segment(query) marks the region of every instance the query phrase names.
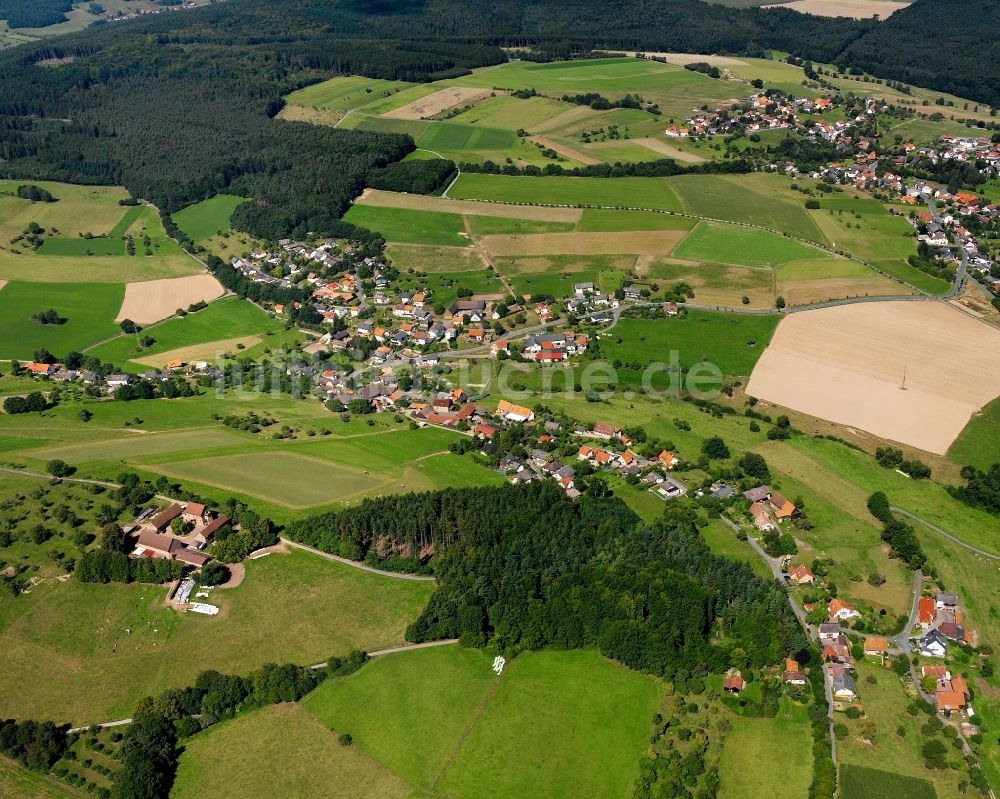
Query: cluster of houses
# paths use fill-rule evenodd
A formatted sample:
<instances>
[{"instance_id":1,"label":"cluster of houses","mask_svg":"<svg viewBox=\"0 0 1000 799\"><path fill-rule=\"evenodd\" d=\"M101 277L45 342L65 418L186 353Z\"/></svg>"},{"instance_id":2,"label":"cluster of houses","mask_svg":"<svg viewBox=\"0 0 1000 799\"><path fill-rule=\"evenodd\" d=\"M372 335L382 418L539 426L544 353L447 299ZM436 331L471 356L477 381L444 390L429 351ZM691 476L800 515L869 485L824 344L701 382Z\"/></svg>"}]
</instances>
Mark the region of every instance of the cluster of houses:
<instances>
[{"instance_id":1,"label":"cluster of houses","mask_svg":"<svg viewBox=\"0 0 1000 799\"><path fill-rule=\"evenodd\" d=\"M917 642L917 648L921 655L932 657L945 657L949 643L975 643L973 634L963 626L963 612L959 605L957 595L950 593L938 593L935 597L921 596L918 602L918 623L925 631Z\"/></svg>"},{"instance_id":2,"label":"cluster of houses","mask_svg":"<svg viewBox=\"0 0 1000 799\"><path fill-rule=\"evenodd\" d=\"M587 463L592 471L615 472L626 478L637 479L659 498L667 500L686 495L687 488L667 473L681 462L673 453L664 450L655 458L648 458L633 451L630 447L632 441L620 427L607 423L596 423L591 427L577 426L571 431L574 437L596 443L581 444L576 453L576 462ZM516 483L542 479L555 479L572 499L581 495L575 484L577 470L562 461L553 453L541 448L532 449L527 459L522 460L509 453L502 455L499 466L500 472ZM535 422L535 414L531 409L501 400L493 416L494 424L480 423L473 430L473 434L484 441L494 441L502 425L521 424ZM543 446L563 429L555 420L547 420L537 442Z\"/></svg>"},{"instance_id":3,"label":"cluster of houses","mask_svg":"<svg viewBox=\"0 0 1000 799\"><path fill-rule=\"evenodd\" d=\"M211 560L211 556L202 550L212 542L217 531L230 522L230 518L200 503L188 502L183 504L173 503L164 510L150 508L122 530L134 539L133 557L160 558L180 561L195 567L201 567Z\"/></svg>"},{"instance_id":4,"label":"cluster of houses","mask_svg":"<svg viewBox=\"0 0 1000 799\"><path fill-rule=\"evenodd\" d=\"M40 362L27 362L20 365L30 376L40 379L47 379L57 382L69 382L104 387L108 393L112 393L119 387L129 385L136 377L126 373L120 373L101 375L93 371L70 369L59 363L51 364Z\"/></svg>"},{"instance_id":5,"label":"cluster of houses","mask_svg":"<svg viewBox=\"0 0 1000 799\"><path fill-rule=\"evenodd\" d=\"M743 496L750 504L750 510L755 527L762 532L774 531L779 529L779 523L792 519L796 512L795 505L778 492L772 490L769 485L761 485L744 492Z\"/></svg>"},{"instance_id":6,"label":"cluster of houses","mask_svg":"<svg viewBox=\"0 0 1000 799\"><path fill-rule=\"evenodd\" d=\"M700 110L686 120L686 125L667 127L665 135L671 138L685 138L690 136L713 135L750 134L773 129L796 129L809 136L814 136L833 142L839 142L849 137L857 124L867 122L872 115L886 107L871 99L866 100L863 108L851 119L825 121L820 115L836 106L838 101L834 98L795 98L775 90L742 99L732 99L720 105L713 111Z\"/></svg>"}]
</instances>

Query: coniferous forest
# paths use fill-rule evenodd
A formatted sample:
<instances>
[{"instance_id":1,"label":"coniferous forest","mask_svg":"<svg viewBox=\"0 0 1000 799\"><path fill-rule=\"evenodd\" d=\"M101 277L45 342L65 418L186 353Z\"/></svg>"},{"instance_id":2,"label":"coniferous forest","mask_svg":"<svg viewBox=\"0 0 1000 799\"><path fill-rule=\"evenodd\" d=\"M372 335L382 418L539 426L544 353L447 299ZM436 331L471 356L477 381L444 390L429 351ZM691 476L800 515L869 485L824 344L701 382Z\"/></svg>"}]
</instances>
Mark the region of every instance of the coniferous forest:
<instances>
[{"instance_id":1,"label":"coniferous forest","mask_svg":"<svg viewBox=\"0 0 1000 799\"><path fill-rule=\"evenodd\" d=\"M222 190L254 198L233 215L236 227L264 238L328 232L370 175L405 156L414 146L409 137L371 132L343 131L275 119L285 93L337 73L416 81L436 80L507 59L501 46L528 46L536 59L564 57L597 48L683 51L757 55L770 47L815 60L859 63L882 75L962 92L977 99L998 101L1000 62L989 34L1000 26L997 3L948 0L948 13L933 13L947 0L919 0L884 23L813 17L782 9L733 9L692 0L660 0L640 5L629 2L482 0L289 0L232 0L203 8L106 25L12 49L0 55L0 176L122 185L169 213ZM937 40L928 27L944 20L967 47L948 47L956 62L942 68ZM922 65L934 62L934 73L923 76ZM14 3L18 10L41 4Z\"/></svg>"}]
</instances>

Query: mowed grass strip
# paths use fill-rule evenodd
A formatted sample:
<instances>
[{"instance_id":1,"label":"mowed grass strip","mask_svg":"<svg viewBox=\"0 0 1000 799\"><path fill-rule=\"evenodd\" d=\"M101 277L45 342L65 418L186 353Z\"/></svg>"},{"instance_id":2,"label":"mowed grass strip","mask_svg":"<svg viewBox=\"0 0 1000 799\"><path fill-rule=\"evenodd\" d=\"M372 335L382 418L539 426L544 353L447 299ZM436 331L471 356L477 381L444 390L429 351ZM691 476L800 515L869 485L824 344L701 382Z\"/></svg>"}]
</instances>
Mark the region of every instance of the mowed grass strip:
<instances>
[{"instance_id":1,"label":"mowed grass strip","mask_svg":"<svg viewBox=\"0 0 1000 799\"><path fill-rule=\"evenodd\" d=\"M195 242L201 242L221 231L230 230L230 217L237 206L244 202L245 198L233 195L220 194L182 209L172 215L173 222Z\"/></svg>"},{"instance_id":2,"label":"mowed grass strip","mask_svg":"<svg viewBox=\"0 0 1000 799\"><path fill-rule=\"evenodd\" d=\"M114 322L124 298L124 285L104 283L46 284L19 282L9 282L0 291L0 358L30 360L36 349L45 348L60 358L71 350L81 350L120 331ZM51 308L55 309L66 322L60 325L44 325L32 320L31 315Z\"/></svg>"},{"instance_id":3,"label":"mowed grass strip","mask_svg":"<svg viewBox=\"0 0 1000 799\"><path fill-rule=\"evenodd\" d=\"M645 208L668 211L683 211L682 202L665 178L604 178L556 176L532 177L463 173L449 191L449 196L456 199L478 199L505 202L600 207L622 207Z\"/></svg>"},{"instance_id":4,"label":"mowed grass strip","mask_svg":"<svg viewBox=\"0 0 1000 799\"><path fill-rule=\"evenodd\" d=\"M32 680L0 680L0 717L41 718L85 724L130 716L140 697L187 685L205 668L241 675L268 662L315 663L357 647L371 651L403 644L405 629L425 606L434 588L431 582L402 580L376 575L297 550L246 562L245 580L237 588L212 591L211 601L222 609L215 618L179 613L163 606L165 587L133 584L84 584L74 579L64 582L45 582L19 598L0 602L0 671L5 674L31 674ZM94 690L94 674L101 674L101 690Z\"/></svg>"},{"instance_id":5,"label":"mowed grass strip","mask_svg":"<svg viewBox=\"0 0 1000 799\"><path fill-rule=\"evenodd\" d=\"M25 456L45 460L57 458L72 464L77 464L101 461L115 461L176 453L202 450L210 448L237 445L246 442L245 437L228 429L210 428L204 429L129 435L125 434L114 439L44 448L25 452Z\"/></svg>"},{"instance_id":6,"label":"mowed grass strip","mask_svg":"<svg viewBox=\"0 0 1000 799\"><path fill-rule=\"evenodd\" d=\"M788 238L764 231L740 226L702 222L676 247L674 254L679 258L760 267L774 267L791 261L822 258L825 252Z\"/></svg>"},{"instance_id":7,"label":"mowed grass strip","mask_svg":"<svg viewBox=\"0 0 1000 799\"><path fill-rule=\"evenodd\" d=\"M337 739L320 721L297 705L288 703L259 709L213 727L185 743L171 795L172 799L203 799L207 797L241 799L248 796L298 797L302 799L345 799L362 796L371 799L414 799L428 795L416 789L369 757L357 746L342 746Z\"/></svg>"},{"instance_id":8,"label":"mowed grass strip","mask_svg":"<svg viewBox=\"0 0 1000 799\"><path fill-rule=\"evenodd\" d=\"M365 474L362 469L331 463L289 452L269 451L180 461L153 467L169 476L250 494L286 506L301 508L330 503L340 498L375 488L381 482L379 478Z\"/></svg>"},{"instance_id":9,"label":"mowed grass strip","mask_svg":"<svg viewBox=\"0 0 1000 799\"><path fill-rule=\"evenodd\" d=\"M460 215L444 212L424 211L364 205L353 205L344 217L350 223L381 233L387 241L444 246L460 247L470 244Z\"/></svg>"},{"instance_id":10,"label":"mowed grass strip","mask_svg":"<svg viewBox=\"0 0 1000 799\"><path fill-rule=\"evenodd\" d=\"M350 732L357 746L406 779L425 788L430 788L451 754L458 746L467 727L474 722L476 714L496 678L490 667L491 658L482 651L448 646L382 656L367 665L353 675L327 683L302 702L304 707L337 733Z\"/></svg>"},{"instance_id":11,"label":"mowed grass strip","mask_svg":"<svg viewBox=\"0 0 1000 799\"><path fill-rule=\"evenodd\" d=\"M639 771L639 760L648 743L650 721L660 702L662 688L653 677L626 669L588 651L547 651L523 655L508 663L498 687L461 746L459 753L436 786L443 793L468 799L488 799L499 796L532 799L575 799L582 797L628 797Z\"/></svg>"}]
</instances>

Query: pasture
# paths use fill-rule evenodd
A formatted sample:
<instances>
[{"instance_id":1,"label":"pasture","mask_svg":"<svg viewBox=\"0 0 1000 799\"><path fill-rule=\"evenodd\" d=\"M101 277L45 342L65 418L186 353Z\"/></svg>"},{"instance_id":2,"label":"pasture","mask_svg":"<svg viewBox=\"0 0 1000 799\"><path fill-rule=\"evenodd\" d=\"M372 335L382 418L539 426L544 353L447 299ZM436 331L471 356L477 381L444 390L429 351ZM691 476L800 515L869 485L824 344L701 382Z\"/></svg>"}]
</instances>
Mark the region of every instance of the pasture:
<instances>
[{"instance_id":1,"label":"pasture","mask_svg":"<svg viewBox=\"0 0 1000 799\"><path fill-rule=\"evenodd\" d=\"M146 329L142 334L152 337L156 343L140 350L135 336L123 335L92 349L90 353L106 361L121 365L137 356L146 358L180 348L228 340L237 336L261 335L281 329L283 323L269 317L252 304L235 297L228 297L209 304L202 310L179 317L172 318ZM135 371L146 371L138 364L131 368Z\"/></svg>"},{"instance_id":2,"label":"pasture","mask_svg":"<svg viewBox=\"0 0 1000 799\"><path fill-rule=\"evenodd\" d=\"M532 177L463 173L449 192L449 196L459 199L476 199L502 202L599 207L603 206L645 208L668 211L683 211L683 205L667 178L603 178L558 176Z\"/></svg>"},{"instance_id":3,"label":"pasture","mask_svg":"<svg viewBox=\"0 0 1000 799\"><path fill-rule=\"evenodd\" d=\"M774 307L776 297L774 272L769 269L707 263L696 263L676 258L638 258L636 265L636 274L644 280L655 281L660 285L682 282L688 285L694 293L693 301L700 304L727 307L744 307L743 296L749 300L745 307L753 309L769 309Z\"/></svg>"},{"instance_id":4,"label":"pasture","mask_svg":"<svg viewBox=\"0 0 1000 799\"><path fill-rule=\"evenodd\" d=\"M949 459L960 466L971 464L985 471L994 463L1000 463L1000 397L985 405L979 412L974 414L969 422L952 444L947 453Z\"/></svg>"},{"instance_id":5,"label":"pasture","mask_svg":"<svg viewBox=\"0 0 1000 799\"><path fill-rule=\"evenodd\" d=\"M782 322L747 385L748 394L828 420L869 431L881 437L943 455L974 413L1000 393L1000 349L1000 335L952 308L936 303L897 302L874 305L866 303L826 308L787 316ZM995 343L972 352L964 343L972 337ZM786 379L791 374L799 376L795 381Z\"/></svg>"},{"instance_id":6,"label":"pasture","mask_svg":"<svg viewBox=\"0 0 1000 799\"><path fill-rule=\"evenodd\" d=\"M323 685L302 704L337 732L348 731L354 736L356 745L414 784L464 799L494 796L546 797L625 796L631 788L648 735L648 723L659 703L660 688L654 679L610 663L592 652L541 652L522 655L509 664L500 678L490 670L490 658L484 653L451 646L381 657L354 675Z\"/></svg>"},{"instance_id":7,"label":"pasture","mask_svg":"<svg viewBox=\"0 0 1000 799\"><path fill-rule=\"evenodd\" d=\"M720 785L718 795L719 799L763 799L774 795L779 781L778 795L792 797L807 796L812 776L811 761L807 755L811 746L810 728L802 708L794 708L789 719L781 713L775 718L749 718L732 714L727 716L733 728L725 736L719 764Z\"/></svg>"},{"instance_id":8,"label":"pasture","mask_svg":"<svg viewBox=\"0 0 1000 799\"><path fill-rule=\"evenodd\" d=\"M912 289L893 280L854 260L831 257L788 262L778 267L775 272L776 293L784 298L788 307L850 297L871 296L896 296L916 293Z\"/></svg>"},{"instance_id":9,"label":"pasture","mask_svg":"<svg viewBox=\"0 0 1000 799\"><path fill-rule=\"evenodd\" d=\"M97 187L38 181L32 183L50 192L57 200L51 203L33 202L15 197L16 188L24 181L0 181L0 279L53 283L72 282L95 282L116 283L185 276L199 273L204 269L166 236L157 212L150 205L121 206L119 202L128 199L128 193L120 187ZM32 222L42 228L41 244L36 250L23 235ZM125 234L134 239L135 255L126 255Z\"/></svg>"},{"instance_id":10,"label":"pasture","mask_svg":"<svg viewBox=\"0 0 1000 799\"><path fill-rule=\"evenodd\" d=\"M328 504L348 496L369 490L379 485L379 480L359 470L288 452L252 452L225 456L201 458L185 461L174 461L161 468L168 476L221 489L255 495L267 501L298 508Z\"/></svg>"},{"instance_id":11,"label":"pasture","mask_svg":"<svg viewBox=\"0 0 1000 799\"><path fill-rule=\"evenodd\" d=\"M461 216L452 213L392 208L369 205L354 204L344 216L345 221L381 233L387 241L453 247L468 246L469 241Z\"/></svg>"},{"instance_id":12,"label":"pasture","mask_svg":"<svg viewBox=\"0 0 1000 799\"><path fill-rule=\"evenodd\" d=\"M775 315L747 316L701 311L689 311L686 317L654 320L623 318L607 336L600 339L602 355L609 359L619 360L626 364L636 362L645 365L656 362L668 363L672 350L678 353L680 366L690 368L704 361L716 365L724 375L743 376L748 375L767 346L780 318Z\"/></svg>"},{"instance_id":13,"label":"pasture","mask_svg":"<svg viewBox=\"0 0 1000 799\"><path fill-rule=\"evenodd\" d=\"M573 292L573 284L577 282L591 282L609 292L618 289L628 270L635 266L636 256L592 255L551 255L534 257L500 258L495 259L495 268L503 274L514 288L515 294L546 295L557 297L570 296Z\"/></svg>"},{"instance_id":14,"label":"pasture","mask_svg":"<svg viewBox=\"0 0 1000 799\"><path fill-rule=\"evenodd\" d=\"M840 767L841 796L845 799L867 799L884 796L905 796L909 799L937 799L938 795L935 791L932 783L927 780L901 773L895 773L876 768L845 764Z\"/></svg>"},{"instance_id":15,"label":"pasture","mask_svg":"<svg viewBox=\"0 0 1000 799\"><path fill-rule=\"evenodd\" d=\"M312 106L327 109L347 111L389 96L407 88L412 88L414 84L401 81L382 80L357 76L341 76L314 84L289 94L285 99L290 105Z\"/></svg>"},{"instance_id":16,"label":"pasture","mask_svg":"<svg viewBox=\"0 0 1000 799\"><path fill-rule=\"evenodd\" d=\"M209 199L196 203L173 214L172 219L176 225L196 243L200 243L221 232L231 230L230 217L237 206L244 202L246 198L233 195L218 194Z\"/></svg>"},{"instance_id":17,"label":"pasture","mask_svg":"<svg viewBox=\"0 0 1000 799\"><path fill-rule=\"evenodd\" d=\"M35 349L45 348L59 358L71 351L79 351L120 331L114 321L121 307L125 291L123 286L106 283L44 284L11 281L0 290L0 358L9 359L31 360ZM32 314L54 309L66 320L64 324L42 324L33 320Z\"/></svg>"},{"instance_id":18,"label":"pasture","mask_svg":"<svg viewBox=\"0 0 1000 799\"><path fill-rule=\"evenodd\" d=\"M372 799L416 799L426 796L368 756L357 746L342 746L331 731L299 705L288 703L259 709L215 726L185 743L171 795L172 799L201 799L206 796L237 799L251 795L287 796L291 793L302 799L345 799L362 796Z\"/></svg>"},{"instance_id":19,"label":"pasture","mask_svg":"<svg viewBox=\"0 0 1000 799\"><path fill-rule=\"evenodd\" d=\"M775 267L795 260L814 259L828 257L825 252L791 239L761 230L737 226L703 222L698 224L673 252L678 258L755 267Z\"/></svg>"},{"instance_id":20,"label":"pasture","mask_svg":"<svg viewBox=\"0 0 1000 799\"><path fill-rule=\"evenodd\" d=\"M20 799L78 799L85 794L55 779L27 769L4 756L0 755L0 795Z\"/></svg>"},{"instance_id":21,"label":"pasture","mask_svg":"<svg viewBox=\"0 0 1000 799\"><path fill-rule=\"evenodd\" d=\"M6 673L33 673L35 680L0 683L0 715L28 718L50 718L82 724L128 716L141 696L189 684L200 671L209 668L240 675L267 662L314 663L356 647L373 650L402 643L405 627L420 613L434 588L432 583L384 578L298 550L246 562L246 579L236 588L213 591L211 601L223 610L213 618L178 613L163 606L164 587L134 584L84 584L75 580L43 582L26 595L0 600L0 667ZM95 667L102 673L102 691L92 690Z\"/></svg>"},{"instance_id":22,"label":"pasture","mask_svg":"<svg viewBox=\"0 0 1000 799\"><path fill-rule=\"evenodd\" d=\"M757 225L821 244L828 243L804 207L800 193L790 191L788 177L767 173L754 173L747 175L681 175L667 179L670 186L680 199L689 213L716 219Z\"/></svg>"}]
</instances>

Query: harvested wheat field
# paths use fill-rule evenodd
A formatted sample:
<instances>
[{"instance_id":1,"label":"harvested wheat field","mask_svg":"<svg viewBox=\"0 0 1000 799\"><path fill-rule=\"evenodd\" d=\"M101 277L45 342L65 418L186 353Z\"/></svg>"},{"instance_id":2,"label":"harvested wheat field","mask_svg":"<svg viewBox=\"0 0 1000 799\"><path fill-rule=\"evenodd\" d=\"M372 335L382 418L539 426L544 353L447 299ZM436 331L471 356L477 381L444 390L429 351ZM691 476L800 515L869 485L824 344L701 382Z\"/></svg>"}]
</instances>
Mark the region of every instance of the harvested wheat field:
<instances>
[{"instance_id":1,"label":"harvested wheat field","mask_svg":"<svg viewBox=\"0 0 1000 799\"><path fill-rule=\"evenodd\" d=\"M500 204L469 200L456 200L370 189L366 189L354 204L417 210L446 212L466 215L496 217L542 221L578 223L583 210L574 208L537 207Z\"/></svg>"},{"instance_id":2,"label":"harvested wheat field","mask_svg":"<svg viewBox=\"0 0 1000 799\"><path fill-rule=\"evenodd\" d=\"M586 165L595 165L602 162L567 145L562 144L544 136L532 135L527 138L533 142L542 146L548 148L565 157L571 159L578 161Z\"/></svg>"},{"instance_id":3,"label":"harvested wheat field","mask_svg":"<svg viewBox=\"0 0 1000 799\"><path fill-rule=\"evenodd\" d=\"M223 288L212 275L205 273L187 277L140 282L127 284L121 309L115 321L118 322L129 319L139 324L149 324L171 316L179 308L185 308L194 303L214 299L224 293Z\"/></svg>"},{"instance_id":4,"label":"harvested wheat field","mask_svg":"<svg viewBox=\"0 0 1000 799\"><path fill-rule=\"evenodd\" d=\"M764 8L784 8L814 15L829 17L847 17L857 19L871 18L877 15L884 19L897 11L909 6L910 2L894 2L890 0L798 0L788 3L764 6Z\"/></svg>"},{"instance_id":5,"label":"harvested wheat field","mask_svg":"<svg viewBox=\"0 0 1000 799\"><path fill-rule=\"evenodd\" d=\"M238 345L248 348L259 344L263 339L259 336L244 336L192 345L144 357L131 358L132 362L156 368L164 368L170 361L179 361L183 363L202 361L215 362L222 354L235 352Z\"/></svg>"},{"instance_id":6,"label":"harvested wheat field","mask_svg":"<svg viewBox=\"0 0 1000 799\"><path fill-rule=\"evenodd\" d=\"M2 290L5 285L6 285L8 281L6 280L0 279L0 290Z\"/></svg>"},{"instance_id":7,"label":"harvested wheat field","mask_svg":"<svg viewBox=\"0 0 1000 799\"><path fill-rule=\"evenodd\" d=\"M1000 332L943 303L928 301L889 301L860 303L791 314L783 319L755 368L746 389L749 395L937 454L944 454L974 413L1000 394Z\"/></svg>"},{"instance_id":8,"label":"harvested wheat field","mask_svg":"<svg viewBox=\"0 0 1000 799\"><path fill-rule=\"evenodd\" d=\"M457 105L481 99L490 95L493 90L480 88L455 86L443 89L396 109L382 114L384 118L411 120L419 120L434 116Z\"/></svg>"},{"instance_id":9,"label":"harvested wheat field","mask_svg":"<svg viewBox=\"0 0 1000 799\"><path fill-rule=\"evenodd\" d=\"M534 234L514 236L508 235L488 235L479 240L479 244L494 257L514 256L541 256L554 254L577 255L607 255L620 254L643 255L668 255L689 231L683 230L663 230L665 231L617 232L578 232Z\"/></svg>"}]
</instances>

